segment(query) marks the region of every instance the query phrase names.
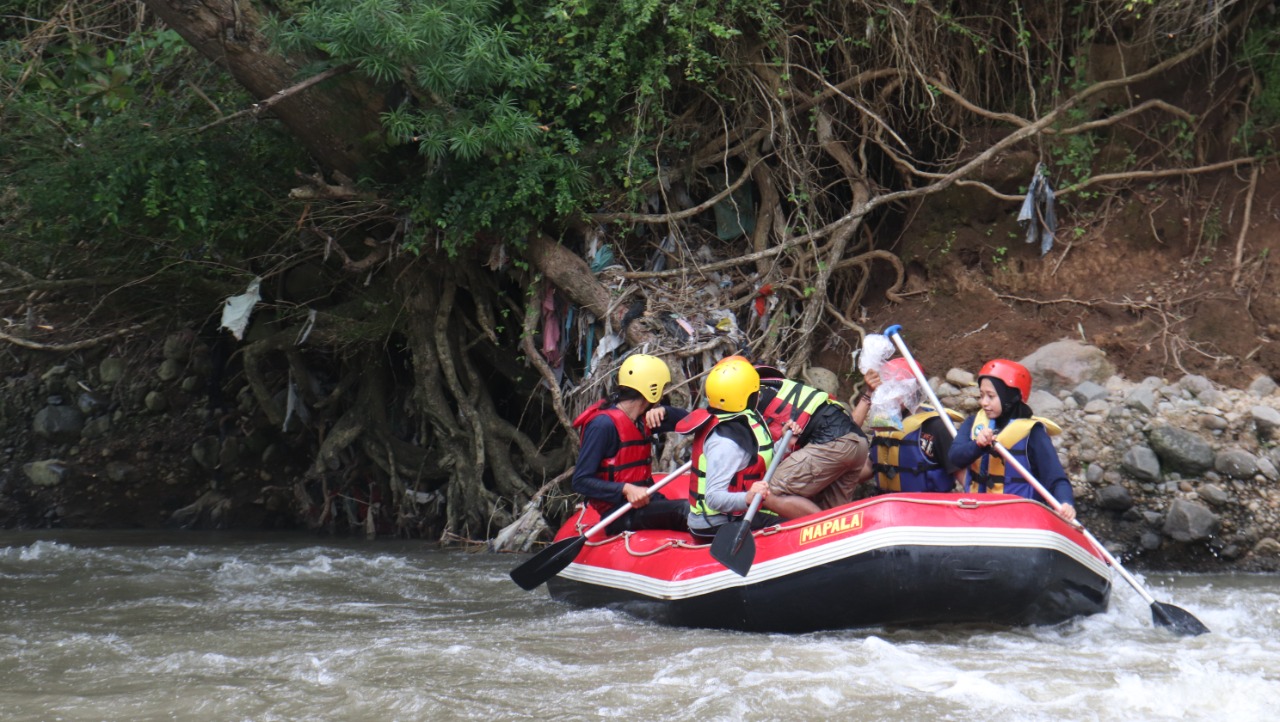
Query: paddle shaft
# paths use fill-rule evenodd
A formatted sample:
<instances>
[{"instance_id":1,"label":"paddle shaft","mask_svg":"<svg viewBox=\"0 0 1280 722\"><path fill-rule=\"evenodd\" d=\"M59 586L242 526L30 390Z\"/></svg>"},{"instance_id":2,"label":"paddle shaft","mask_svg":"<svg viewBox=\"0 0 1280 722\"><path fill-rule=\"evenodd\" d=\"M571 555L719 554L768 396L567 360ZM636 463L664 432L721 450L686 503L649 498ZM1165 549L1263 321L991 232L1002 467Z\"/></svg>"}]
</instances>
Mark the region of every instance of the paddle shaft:
<instances>
[{"instance_id":1,"label":"paddle shaft","mask_svg":"<svg viewBox=\"0 0 1280 722\"><path fill-rule=\"evenodd\" d=\"M580 536L589 537L602 530L634 508L631 502L627 502L611 513ZM648 487L645 492L646 496L650 496L668 483L689 470L692 466L692 459L671 472L661 480Z\"/></svg>"},{"instance_id":2,"label":"paddle shaft","mask_svg":"<svg viewBox=\"0 0 1280 722\"><path fill-rule=\"evenodd\" d=\"M788 428L779 442L775 449L773 458L762 480L767 485L772 478L782 458L785 454L793 437L793 430ZM764 497L756 494L742 520L748 527L762 503Z\"/></svg>"},{"instance_id":3,"label":"paddle shaft","mask_svg":"<svg viewBox=\"0 0 1280 722\"><path fill-rule=\"evenodd\" d=\"M900 326L890 326L885 332L893 341L895 345L907 360L913 374L939 413L949 431L953 437L957 436L957 431L928 382L923 375L900 335ZM1156 600L1084 526L1073 519L1070 524L1082 533L1094 547L1149 604L1155 604ZM992 446L1001 456L1007 464L1016 470L1028 481L1056 512L1060 511L1062 505L1003 445L993 439Z\"/></svg>"}]
</instances>

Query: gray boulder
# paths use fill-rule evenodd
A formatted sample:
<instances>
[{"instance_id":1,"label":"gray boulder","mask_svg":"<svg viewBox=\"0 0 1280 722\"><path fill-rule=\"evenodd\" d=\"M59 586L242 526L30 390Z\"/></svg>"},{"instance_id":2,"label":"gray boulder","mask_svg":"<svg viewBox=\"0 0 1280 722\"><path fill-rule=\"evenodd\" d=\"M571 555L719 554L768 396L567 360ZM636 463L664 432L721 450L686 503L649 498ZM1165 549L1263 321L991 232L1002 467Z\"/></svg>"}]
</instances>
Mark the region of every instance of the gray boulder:
<instances>
[{"instance_id":1,"label":"gray boulder","mask_svg":"<svg viewBox=\"0 0 1280 722\"><path fill-rule=\"evenodd\" d=\"M1098 495L1098 505L1102 508L1114 511L1124 512L1133 507L1133 498L1125 487L1118 485L1111 485L1101 490Z\"/></svg>"},{"instance_id":2,"label":"gray boulder","mask_svg":"<svg viewBox=\"0 0 1280 722\"><path fill-rule=\"evenodd\" d=\"M1054 395L1040 389L1032 390L1028 404L1038 416L1039 415L1052 418L1056 415L1061 413L1064 407L1062 401Z\"/></svg>"},{"instance_id":3,"label":"gray boulder","mask_svg":"<svg viewBox=\"0 0 1280 722\"><path fill-rule=\"evenodd\" d=\"M56 486L62 482L68 471L64 462L56 459L45 460L23 464L23 472L34 485L47 487Z\"/></svg>"},{"instance_id":4,"label":"gray boulder","mask_svg":"<svg viewBox=\"0 0 1280 722\"><path fill-rule=\"evenodd\" d=\"M39 436L56 441L73 441L79 438L84 422L84 417L80 410L72 406L53 405L42 408L36 415L33 424L33 432Z\"/></svg>"},{"instance_id":5,"label":"gray boulder","mask_svg":"<svg viewBox=\"0 0 1280 722\"><path fill-rule=\"evenodd\" d=\"M1198 397L1206 392L1213 390L1213 383L1205 376L1193 374L1188 374L1179 381L1178 385Z\"/></svg>"},{"instance_id":6,"label":"gray boulder","mask_svg":"<svg viewBox=\"0 0 1280 722\"><path fill-rule=\"evenodd\" d=\"M1150 444L1165 468L1185 474L1195 475L1206 471L1212 467L1214 462L1214 454L1209 444L1195 434L1169 425L1162 425L1153 429L1149 436Z\"/></svg>"},{"instance_id":7,"label":"gray boulder","mask_svg":"<svg viewBox=\"0 0 1280 722\"><path fill-rule=\"evenodd\" d=\"M1148 416L1153 415L1156 409L1156 398L1153 389L1145 386L1138 386L1125 400L1125 405Z\"/></svg>"},{"instance_id":8,"label":"gray boulder","mask_svg":"<svg viewBox=\"0 0 1280 722\"><path fill-rule=\"evenodd\" d=\"M1072 392L1072 396L1080 406L1085 407L1091 402L1100 399L1105 399L1108 393L1105 387L1092 381L1084 381L1076 386Z\"/></svg>"},{"instance_id":9,"label":"gray boulder","mask_svg":"<svg viewBox=\"0 0 1280 722\"><path fill-rule=\"evenodd\" d=\"M1132 446L1123 456L1121 462L1122 468L1135 478L1142 481L1158 481L1160 477L1160 463L1156 453L1147 446Z\"/></svg>"},{"instance_id":10,"label":"gray boulder","mask_svg":"<svg viewBox=\"0 0 1280 722\"><path fill-rule=\"evenodd\" d=\"M1073 389L1084 381L1092 381L1099 384L1104 383L1115 373L1115 369L1101 349L1072 340L1062 340L1045 345L1020 361L1031 372L1035 386L1054 392L1064 389Z\"/></svg>"},{"instance_id":11,"label":"gray boulder","mask_svg":"<svg viewBox=\"0 0 1280 722\"><path fill-rule=\"evenodd\" d=\"M1199 497L1215 507L1219 507L1224 506L1229 503L1230 498L1226 491L1220 487L1214 484L1204 484L1198 488L1196 492Z\"/></svg>"},{"instance_id":12,"label":"gray boulder","mask_svg":"<svg viewBox=\"0 0 1280 722\"><path fill-rule=\"evenodd\" d=\"M1251 408L1250 412L1259 436L1265 438L1272 436L1280 426L1280 411L1269 406L1261 405L1256 405Z\"/></svg>"},{"instance_id":13,"label":"gray boulder","mask_svg":"<svg viewBox=\"0 0 1280 722\"><path fill-rule=\"evenodd\" d=\"M1220 527L1220 518L1206 507L1198 503L1177 498L1172 503L1166 515L1162 531L1166 536L1183 543L1206 540L1215 535Z\"/></svg>"},{"instance_id":14,"label":"gray boulder","mask_svg":"<svg viewBox=\"0 0 1280 722\"><path fill-rule=\"evenodd\" d=\"M126 361L121 358L111 357L102 360L99 365L98 373L101 382L108 385L116 383L124 377L126 370Z\"/></svg>"},{"instance_id":15,"label":"gray boulder","mask_svg":"<svg viewBox=\"0 0 1280 722\"><path fill-rule=\"evenodd\" d=\"M1235 448L1219 452L1214 459L1214 469L1221 474L1237 479L1251 479L1260 472L1258 460L1254 455L1241 449Z\"/></svg>"},{"instance_id":16,"label":"gray boulder","mask_svg":"<svg viewBox=\"0 0 1280 722\"><path fill-rule=\"evenodd\" d=\"M1249 393L1255 396L1264 397L1274 394L1278 387L1277 383L1269 376L1257 376L1248 387Z\"/></svg>"}]
</instances>

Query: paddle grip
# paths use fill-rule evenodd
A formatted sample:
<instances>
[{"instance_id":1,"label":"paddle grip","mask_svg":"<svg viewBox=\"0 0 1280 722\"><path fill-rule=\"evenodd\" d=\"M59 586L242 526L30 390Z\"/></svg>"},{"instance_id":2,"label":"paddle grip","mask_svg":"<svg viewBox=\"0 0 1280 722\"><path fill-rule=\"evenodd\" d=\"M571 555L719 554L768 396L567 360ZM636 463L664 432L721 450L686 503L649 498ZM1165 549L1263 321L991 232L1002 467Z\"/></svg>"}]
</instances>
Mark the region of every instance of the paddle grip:
<instances>
[{"instance_id":1,"label":"paddle grip","mask_svg":"<svg viewBox=\"0 0 1280 722\"><path fill-rule=\"evenodd\" d=\"M632 509L633 505L627 502L586 531L582 536L589 537L602 530ZM661 480L646 489L646 496L650 496L668 483L689 470L692 466L692 459L671 472Z\"/></svg>"}]
</instances>

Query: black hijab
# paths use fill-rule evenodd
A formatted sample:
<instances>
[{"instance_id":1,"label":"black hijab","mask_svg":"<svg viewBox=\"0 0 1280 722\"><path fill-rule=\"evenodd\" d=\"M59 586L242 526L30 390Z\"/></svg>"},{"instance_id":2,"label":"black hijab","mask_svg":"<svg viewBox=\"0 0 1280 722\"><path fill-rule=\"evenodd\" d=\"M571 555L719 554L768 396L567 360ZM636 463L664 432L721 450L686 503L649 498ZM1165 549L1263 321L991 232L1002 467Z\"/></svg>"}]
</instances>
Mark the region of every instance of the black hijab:
<instances>
[{"instance_id":1,"label":"black hijab","mask_svg":"<svg viewBox=\"0 0 1280 722\"><path fill-rule=\"evenodd\" d=\"M1009 387L1005 382L995 376L984 376L980 378L990 380L1000 401L1002 409L1000 416L991 421L1005 423L1014 419L1031 417L1034 413L1021 397L1021 392L1017 389Z\"/></svg>"}]
</instances>

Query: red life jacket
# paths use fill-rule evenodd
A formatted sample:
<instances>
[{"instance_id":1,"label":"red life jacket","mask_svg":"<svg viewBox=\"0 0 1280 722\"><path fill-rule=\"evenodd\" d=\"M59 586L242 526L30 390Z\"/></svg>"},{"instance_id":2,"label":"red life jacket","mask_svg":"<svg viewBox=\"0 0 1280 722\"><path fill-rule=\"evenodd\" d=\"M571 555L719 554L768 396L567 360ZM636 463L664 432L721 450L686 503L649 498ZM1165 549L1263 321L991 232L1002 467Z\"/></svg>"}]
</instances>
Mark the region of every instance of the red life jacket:
<instances>
[{"instance_id":1,"label":"red life jacket","mask_svg":"<svg viewBox=\"0 0 1280 722\"><path fill-rule=\"evenodd\" d=\"M775 387L776 391L760 413L768 425L771 437L776 440L782 437L784 424L793 418L803 431L812 415L832 398L825 392L790 380L783 380Z\"/></svg>"},{"instance_id":2,"label":"red life jacket","mask_svg":"<svg viewBox=\"0 0 1280 722\"><path fill-rule=\"evenodd\" d=\"M619 484L629 483L644 486L652 484L651 458L652 454L652 437L647 426L642 429L643 421L637 423L617 407L605 408L606 402L602 400L592 405L576 418L573 423L581 437L590 421L600 414L610 418L618 434L620 442L618 452L613 456L602 460L595 476ZM603 515L611 511L613 506L601 500L588 500L589 505Z\"/></svg>"},{"instance_id":3,"label":"red life jacket","mask_svg":"<svg viewBox=\"0 0 1280 722\"><path fill-rule=\"evenodd\" d=\"M762 479L773 456L773 444L762 418L753 410L733 413L711 413L697 429L691 453L694 464L695 481L690 484L689 499L692 513L708 516L722 513L705 505L705 495L707 490L706 475L706 460L703 452L706 439L719 423L743 416L748 421L756 446L754 462L735 473L728 486L728 491L736 493L746 492L757 481Z\"/></svg>"}]
</instances>

